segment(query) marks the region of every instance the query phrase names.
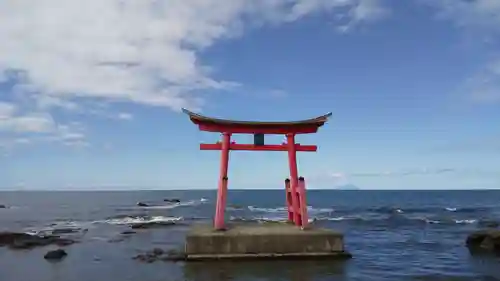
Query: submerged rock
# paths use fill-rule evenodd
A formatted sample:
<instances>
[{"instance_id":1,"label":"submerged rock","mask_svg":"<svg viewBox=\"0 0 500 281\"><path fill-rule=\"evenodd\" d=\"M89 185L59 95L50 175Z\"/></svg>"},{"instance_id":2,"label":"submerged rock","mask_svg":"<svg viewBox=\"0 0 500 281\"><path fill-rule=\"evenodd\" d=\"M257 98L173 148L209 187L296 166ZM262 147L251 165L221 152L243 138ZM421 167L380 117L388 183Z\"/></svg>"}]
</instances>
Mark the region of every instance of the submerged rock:
<instances>
[{"instance_id":1,"label":"submerged rock","mask_svg":"<svg viewBox=\"0 0 500 281\"><path fill-rule=\"evenodd\" d=\"M169 198L163 200L164 202L175 203L179 203L181 202L180 199L167 199Z\"/></svg>"},{"instance_id":2,"label":"submerged rock","mask_svg":"<svg viewBox=\"0 0 500 281\"><path fill-rule=\"evenodd\" d=\"M67 256L67 252L61 249L57 249L59 250L55 250L47 252L44 256L44 259L51 260L60 260L65 257Z\"/></svg>"},{"instance_id":3,"label":"submerged rock","mask_svg":"<svg viewBox=\"0 0 500 281\"><path fill-rule=\"evenodd\" d=\"M135 260L137 260L141 262L150 263L160 260L163 261L182 261L186 260L186 255L183 253L179 251L172 249L167 251L163 251L165 250L158 248L156 248L143 254L140 254L132 258Z\"/></svg>"},{"instance_id":4,"label":"submerged rock","mask_svg":"<svg viewBox=\"0 0 500 281\"><path fill-rule=\"evenodd\" d=\"M166 221L164 222L148 222L132 224L130 227L133 229L145 229L163 227L176 225L176 223L172 221Z\"/></svg>"},{"instance_id":5,"label":"submerged rock","mask_svg":"<svg viewBox=\"0 0 500 281\"><path fill-rule=\"evenodd\" d=\"M466 242L466 246L468 247L470 254L491 254L500 255L500 230L482 230L473 233L468 236Z\"/></svg>"},{"instance_id":6,"label":"submerged rock","mask_svg":"<svg viewBox=\"0 0 500 281\"><path fill-rule=\"evenodd\" d=\"M145 203L141 202L138 202L136 205L140 207L149 207L149 205Z\"/></svg>"},{"instance_id":7,"label":"submerged rock","mask_svg":"<svg viewBox=\"0 0 500 281\"><path fill-rule=\"evenodd\" d=\"M78 228L59 228L57 229L53 229L52 232L53 235L64 234L76 233L82 231L82 229Z\"/></svg>"},{"instance_id":8,"label":"submerged rock","mask_svg":"<svg viewBox=\"0 0 500 281\"><path fill-rule=\"evenodd\" d=\"M37 247L41 247L54 244L60 246L64 246L71 245L77 241L52 235L46 236L31 235L26 233L4 232L0 232L0 247L4 246L8 246L12 249L29 249Z\"/></svg>"}]
</instances>

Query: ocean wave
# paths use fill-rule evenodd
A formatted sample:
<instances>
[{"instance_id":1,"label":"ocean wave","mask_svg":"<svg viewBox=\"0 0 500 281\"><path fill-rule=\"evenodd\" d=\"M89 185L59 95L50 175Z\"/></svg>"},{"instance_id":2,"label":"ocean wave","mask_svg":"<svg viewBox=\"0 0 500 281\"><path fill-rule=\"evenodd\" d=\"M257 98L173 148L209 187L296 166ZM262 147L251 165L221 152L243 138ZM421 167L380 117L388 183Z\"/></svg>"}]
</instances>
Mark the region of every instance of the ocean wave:
<instances>
[{"instance_id":1,"label":"ocean wave","mask_svg":"<svg viewBox=\"0 0 500 281\"><path fill-rule=\"evenodd\" d=\"M282 223L286 223L288 222L288 218L284 217L277 217L279 216L273 217L269 217L265 216L261 217L249 217L251 218L245 217L237 217L231 216L229 221L238 222L271 222ZM310 224L316 220L314 218L309 218L308 220Z\"/></svg>"},{"instance_id":2,"label":"ocean wave","mask_svg":"<svg viewBox=\"0 0 500 281\"><path fill-rule=\"evenodd\" d=\"M357 213L366 212L386 214L401 214L430 213L440 213L445 212L464 213L482 213L487 212L491 210L491 208L485 207L451 207L453 206L445 207L416 207L418 208L410 207L406 208L391 206L381 206L383 207L361 208L357 208L353 209L349 208L341 209L336 210L336 212L359 212Z\"/></svg>"},{"instance_id":3,"label":"ocean wave","mask_svg":"<svg viewBox=\"0 0 500 281\"><path fill-rule=\"evenodd\" d=\"M432 224L474 224L478 223L478 219L457 219L437 218L415 217L408 217L400 216L396 218L391 216L385 217L374 217L358 215L344 216L325 216L321 217L315 216L309 218L309 222L312 223L318 222L319 223L328 221L331 222L346 222L366 224L368 225L373 224L378 225L383 224L398 225L413 224L417 223ZM231 216L230 221L249 222L287 222L287 217L283 216L255 216L247 217L243 216L239 217Z\"/></svg>"},{"instance_id":4,"label":"ocean wave","mask_svg":"<svg viewBox=\"0 0 500 281\"><path fill-rule=\"evenodd\" d=\"M314 221L352 221L364 223L382 223L386 222L388 223L392 222L401 223L416 223L439 224L474 224L479 221L476 219L451 219L439 218L411 217L405 217L401 216L396 219L394 217L378 218L358 216L338 216L336 217L325 217L315 218Z\"/></svg>"},{"instance_id":5,"label":"ocean wave","mask_svg":"<svg viewBox=\"0 0 500 281\"><path fill-rule=\"evenodd\" d=\"M278 213L287 212L287 208L285 207L267 208L251 206L248 206L247 209L253 212L257 212L274 213ZM334 212L334 209L330 208L315 208L312 206L308 206L307 208L308 212L313 213L329 213Z\"/></svg>"},{"instance_id":6,"label":"ocean wave","mask_svg":"<svg viewBox=\"0 0 500 281\"><path fill-rule=\"evenodd\" d=\"M85 232L92 227L92 222L82 222L70 220L66 221L57 221L46 226L38 227L32 227L25 229L24 233L32 235L52 235L67 234Z\"/></svg>"},{"instance_id":7,"label":"ocean wave","mask_svg":"<svg viewBox=\"0 0 500 281\"><path fill-rule=\"evenodd\" d=\"M182 220L184 218L180 217L155 216L148 217L148 216L141 217L143 216L136 217L132 216L123 216L125 217L111 218L106 220L100 221L95 222L98 223L106 223L114 225L128 225L139 224L160 223L170 223Z\"/></svg>"},{"instance_id":8,"label":"ocean wave","mask_svg":"<svg viewBox=\"0 0 500 281\"><path fill-rule=\"evenodd\" d=\"M141 206L137 206L133 208L142 209L147 209L145 210L152 209L172 209L180 207L184 207L195 206L209 202L208 201L208 199L204 198L202 198L198 200L191 200L183 202L169 203L161 205Z\"/></svg>"}]
</instances>

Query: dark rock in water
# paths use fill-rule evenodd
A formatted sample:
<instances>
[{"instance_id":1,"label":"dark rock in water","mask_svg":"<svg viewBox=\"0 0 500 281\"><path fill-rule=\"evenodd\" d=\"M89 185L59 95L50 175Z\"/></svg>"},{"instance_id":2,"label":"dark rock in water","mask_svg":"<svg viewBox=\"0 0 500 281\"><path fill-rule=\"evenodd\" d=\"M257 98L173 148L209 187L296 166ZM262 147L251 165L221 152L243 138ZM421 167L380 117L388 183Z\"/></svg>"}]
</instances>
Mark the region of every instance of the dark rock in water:
<instances>
[{"instance_id":1,"label":"dark rock in water","mask_svg":"<svg viewBox=\"0 0 500 281\"><path fill-rule=\"evenodd\" d=\"M186 259L186 255L176 250L171 250L165 251L159 248L156 248L151 251L135 256L133 259L143 262L147 263L151 263L157 261L157 260L166 261L185 261Z\"/></svg>"},{"instance_id":2,"label":"dark rock in water","mask_svg":"<svg viewBox=\"0 0 500 281\"><path fill-rule=\"evenodd\" d=\"M1 205L0 203L0 209L5 209L8 207L5 205Z\"/></svg>"},{"instance_id":3,"label":"dark rock in water","mask_svg":"<svg viewBox=\"0 0 500 281\"><path fill-rule=\"evenodd\" d=\"M134 234L137 232L133 231L127 230L129 231L124 231L120 233L123 235L127 235Z\"/></svg>"},{"instance_id":4,"label":"dark rock in water","mask_svg":"<svg viewBox=\"0 0 500 281\"><path fill-rule=\"evenodd\" d=\"M156 228L161 227L177 225L175 224L177 223L168 221L166 222L149 222L132 224L131 227L133 229L143 229Z\"/></svg>"},{"instance_id":5,"label":"dark rock in water","mask_svg":"<svg viewBox=\"0 0 500 281\"><path fill-rule=\"evenodd\" d=\"M175 203L179 203L182 202L178 199L164 199L164 202Z\"/></svg>"},{"instance_id":6,"label":"dark rock in water","mask_svg":"<svg viewBox=\"0 0 500 281\"><path fill-rule=\"evenodd\" d=\"M478 231L471 234L467 237L466 244L471 254L491 254L500 255L500 230L481 230L483 231Z\"/></svg>"},{"instance_id":7,"label":"dark rock in water","mask_svg":"<svg viewBox=\"0 0 500 281\"><path fill-rule=\"evenodd\" d=\"M11 244L15 242L17 240L30 239L34 236L24 233L18 233L4 232L0 232L0 246L6 246Z\"/></svg>"},{"instance_id":8,"label":"dark rock in water","mask_svg":"<svg viewBox=\"0 0 500 281\"><path fill-rule=\"evenodd\" d=\"M498 228L500 225L500 223L495 221L480 221L479 224L479 226L483 227L492 228Z\"/></svg>"},{"instance_id":9,"label":"dark rock in water","mask_svg":"<svg viewBox=\"0 0 500 281\"><path fill-rule=\"evenodd\" d=\"M152 254L156 256L163 255L164 253L164 251L162 249L158 248L154 248L152 252Z\"/></svg>"},{"instance_id":10,"label":"dark rock in water","mask_svg":"<svg viewBox=\"0 0 500 281\"><path fill-rule=\"evenodd\" d=\"M70 245L77 241L65 238L61 238L58 236L44 236L32 235L24 233L0 232L0 247L4 246L8 246L12 249L29 249L37 247L41 247L53 244L61 246L65 246Z\"/></svg>"},{"instance_id":11,"label":"dark rock in water","mask_svg":"<svg viewBox=\"0 0 500 281\"><path fill-rule=\"evenodd\" d=\"M82 230L78 228L58 228L60 229L56 229L52 230L52 234L54 235L63 234L76 233Z\"/></svg>"},{"instance_id":12,"label":"dark rock in water","mask_svg":"<svg viewBox=\"0 0 500 281\"><path fill-rule=\"evenodd\" d=\"M148 207L149 205L145 203L141 202L139 202L138 201L137 206L144 207Z\"/></svg>"},{"instance_id":13,"label":"dark rock in water","mask_svg":"<svg viewBox=\"0 0 500 281\"><path fill-rule=\"evenodd\" d=\"M66 251L62 250L63 249L60 249L56 250L47 252L44 256L44 259L51 260L60 260L65 257L67 256L67 255Z\"/></svg>"}]
</instances>

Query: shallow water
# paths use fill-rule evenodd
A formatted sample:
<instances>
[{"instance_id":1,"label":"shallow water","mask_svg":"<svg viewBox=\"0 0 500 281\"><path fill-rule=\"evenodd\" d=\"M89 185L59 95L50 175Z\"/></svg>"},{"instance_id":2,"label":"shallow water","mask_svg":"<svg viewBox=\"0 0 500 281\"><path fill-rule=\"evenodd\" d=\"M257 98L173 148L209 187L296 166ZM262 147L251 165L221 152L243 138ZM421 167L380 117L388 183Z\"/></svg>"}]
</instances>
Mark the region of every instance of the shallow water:
<instances>
[{"instance_id":1,"label":"shallow water","mask_svg":"<svg viewBox=\"0 0 500 281\"><path fill-rule=\"evenodd\" d=\"M346 262L332 261L228 262L168 263L159 261L151 264L140 263L131 257L153 248L172 249L182 247L184 236L191 223L211 220L214 208L215 191L139 191L135 192L0 192L0 204L8 205L9 209L0 209L0 231L19 231L33 233L47 233L56 228L83 228L89 231L73 233L81 242L67 247L68 257L57 263L49 263L43 259L44 253L53 247L48 247L25 251L14 251L0 247L0 281L36 281L136 280L305 280L309 281L326 280L500 280L500 259L470 257L464 243L467 234L481 227L482 221L500 221L500 191L308 191L309 213L313 224L342 231L346 234L346 246L355 258ZM276 221L285 220L284 191L231 191L228 198L227 218L233 220ZM135 223L176 221L178 225L149 229L139 229L136 234L126 235L119 234ZM163 198L179 198L181 203L165 203ZM152 207L136 207L138 201L156 205Z\"/></svg>"}]
</instances>

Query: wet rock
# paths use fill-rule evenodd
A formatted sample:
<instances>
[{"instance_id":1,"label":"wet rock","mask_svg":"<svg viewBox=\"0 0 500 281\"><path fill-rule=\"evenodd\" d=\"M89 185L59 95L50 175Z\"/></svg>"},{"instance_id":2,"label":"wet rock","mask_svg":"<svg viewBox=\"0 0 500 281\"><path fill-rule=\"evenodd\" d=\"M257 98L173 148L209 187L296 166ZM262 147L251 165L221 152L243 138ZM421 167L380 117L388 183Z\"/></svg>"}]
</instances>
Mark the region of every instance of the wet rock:
<instances>
[{"instance_id":1,"label":"wet rock","mask_svg":"<svg viewBox=\"0 0 500 281\"><path fill-rule=\"evenodd\" d=\"M7 246L12 249L29 249L37 247L41 247L54 244L60 246L65 246L70 245L76 242L76 241L69 239L51 235L49 236L44 236L32 235L24 233L4 232L0 232L0 247Z\"/></svg>"},{"instance_id":2,"label":"wet rock","mask_svg":"<svg viewBox=\"0 0 500 281\"><path fill-rule=\"evenodd\" d=\"M136 205L140 207L149 207L149 205L145 203L141 202L138 202Z\"/></svg>"},{"instance_id":3,"label":"wet rock","mask_svg":"<svg viewBox=\"0 0 500 281\"><path fill-rule=\"evenodd\" d=\"M165 199L162 201L166 202L173 203L179 203L181 202L180 199Z\"/></svg>"},{"instance_id":4,"label":"wet rock","mask_svg":"<svg viewBox=\"0 0 500 281\"><path fill-rule=\"evenodd\" d=\"M15 242L16 240L29 239L33 236L25 233L18 233L4 232L0 232L0 246L4 246L9 245Z\"/></svg>"},{"instance_id":5,"label":"wet rock","mask_svg":"<svg viewBox=\"0 0 500 281\"><path fill-rule=\"evenodd\" d=\"M0 204L0 209L5 209L8 207L5 205Z\"/></svg>"},{"instance_id":6,"label":"wet rock","mask_svg":"<svg viewBox=\"0 0 500 281\"><path fill-rule=\"evenodd\" d=\"M157 260L157 257L151 255L145 254L140 254L136 256L133 259L140 261L140 262L151 263Z\"/></svg>"},{"instance_id":7,"label":"wet rock","mask_svg":"<svg viewBox=\"0 0 500 281\"><path fill-rule=\"evenodd\" d=\"M129 235L137 233L134 231L129 230L121 232L122 235Z\"/></svg>"},{"instance_id":8,"label":"wet rock","mask_svg":"<svg viewBox=\"0 0 500 281\"><path fill-rule=\"evenodd\" d=\"M165 222L149 222L132 224L130 227L133 229L145 229L163 227L176 225L176 223L174 222L167 221Z\"/></svg>"},{"instance_id":9,"label":"wet rock","mask_svg":"<svg viewBox=\"0 0 500 281\"><path fill-rule=\"evenodd\" d=\"M468 236L466 241L466 245L468 248L470 253L474 255L475 254L492 254L500 256L500 230L482 230L473 233Z\"/></svg>"},{"instance_id":10,"label":"wet rock","mask_svg":"<svg viewBox=\"0 0 500 281\"><path fill-rule=\"evenodd\" d=\"M81 229L77 228L61 228L52 230L52 235L65 234L76 233L81 231Z\"/></svg>"},{"instance_id":11,"label":"wet rock","mask_svg":"<svg viewBox=\"0 0 500 281\"><path fill-rule=\"evenodd\" d=\"M153 254L153 255L157 256L165 254L164 253L164 252L163 250L159 248L155 248L155 250L154 248L152 252Z\"/></svg>"},{"instance_id":12,"label":"wet rock","mask_svg":"<svg viewBox=\"0 0 500 281\"><path fill-rule=\"evenodd\" d=\"M59 250L55 250L47 252L44 256L44 259L51 260L60 260L65 257L67 256L67 252L61 249L57 249Z\"/></svg>"},{"instance_id":13,"label":"wet rock","mask_svg":"<svg viewBox=\"0 0 500 281\"><path fill-rule=\"evenodd\" d=\"M164 255L159 258L160 260L165 261L174 261L172 262L181 261L186 261L187 257L186 254L180 251L174 249L170 249L172 250L167 251Z\"/></svg>"},{"instance_id":14,"label":"wet rock","mask_svg":"<svg viewBox=\"0 0 500 281\"><path fill-rule=\"evenodd\" d=\"M137 260L141 262L150 263L160 260L163 261L185 261L187 256L179 251L171 249L172 250L165 251L159 248L156 248L151 251L133 257L134 260Z\"/></svg>"}]
</instances>

